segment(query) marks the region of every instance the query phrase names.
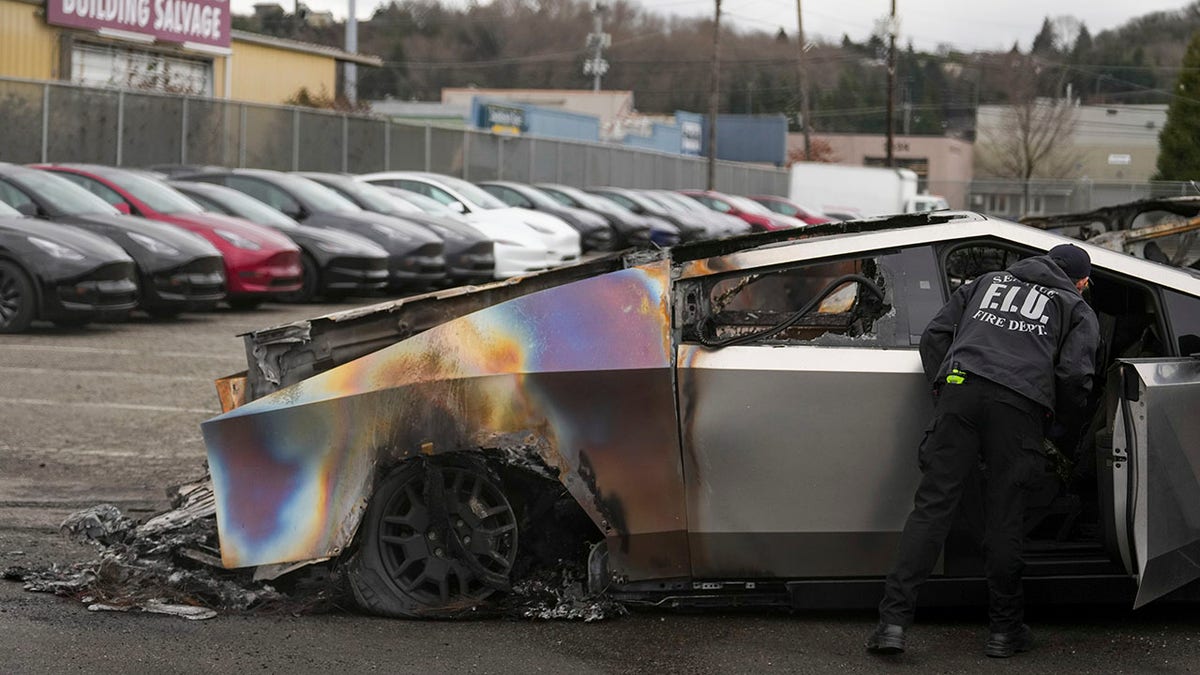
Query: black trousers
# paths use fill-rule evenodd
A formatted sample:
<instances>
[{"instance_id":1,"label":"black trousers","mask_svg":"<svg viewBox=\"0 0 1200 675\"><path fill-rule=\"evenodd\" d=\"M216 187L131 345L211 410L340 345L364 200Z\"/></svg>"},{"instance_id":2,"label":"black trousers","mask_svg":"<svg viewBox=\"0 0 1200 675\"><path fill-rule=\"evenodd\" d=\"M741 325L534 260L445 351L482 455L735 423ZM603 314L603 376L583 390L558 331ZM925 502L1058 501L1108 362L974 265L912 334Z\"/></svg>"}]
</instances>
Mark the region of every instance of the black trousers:
<instances>
[{"instance_id":1,"label":"black trousers","mask_svg":"<svg viewBox=\"0 0 1200 675\"><path fill-rule=\"evenodd\" d=\"M1044 471L1045 461L1041 454L1044 408L1009 389L977 376L968 375L964 384L942 386L935 407L935 415L919 451L919 462L923 477L915 495L913 509L904 526L894 567L887 579L884 597L879 608L881 621L908 627L913 620L918 590L934 568L960 502L966 481L974 467L982 465L984 481L986 577L988 582L990 631L1007 632L1017 629L1023 621L1022 557L1024 492L1035 476Z\"/></svg>"}]
</instances>

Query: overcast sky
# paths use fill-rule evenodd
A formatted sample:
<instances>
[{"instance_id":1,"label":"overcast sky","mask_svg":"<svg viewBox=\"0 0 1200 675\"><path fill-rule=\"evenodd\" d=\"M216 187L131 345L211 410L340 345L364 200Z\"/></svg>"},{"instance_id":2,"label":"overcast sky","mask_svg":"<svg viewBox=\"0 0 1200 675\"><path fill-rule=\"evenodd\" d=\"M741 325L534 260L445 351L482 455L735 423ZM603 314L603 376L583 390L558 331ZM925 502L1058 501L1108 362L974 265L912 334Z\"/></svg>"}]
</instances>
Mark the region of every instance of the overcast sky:
<instances>
[{"instance_id":1,"label":"overcast sky","mask_svg":"<svg viewBox=\"0 0 1200 675\"><path fill-rule=\"evenodd\" d=\"M1133 17L1156 11L1181 9L1189 3L1184 0L969 0L896 0L900 26L900 42L905 45L910 39L917 48L931 50L942 42L964 50L1007 49L1016 41L1027 50L1046 16L1072 15L1082 20L1093 34L1119 25ZM837 41L845 32L858 42L870 35L877 19L887 15L890 5L889 0L803 0L806 33ZM775 31L781 26L791 35L797 26L795 0L722 0L726 18L743 28ZM642 5L655 13L688 16L712 15L714 0L641 0ZM348 12L348 0L301 0L313 10L330 10L340 19ZM355 13L362 19L369 18L378 1L358 0ZM250 13L255 2L272 0L232 0L234 13ZM290 11L295 0L275 0ZM443 0L448 4L462 5L466 0Z\"/></svg>"}]
</instances>

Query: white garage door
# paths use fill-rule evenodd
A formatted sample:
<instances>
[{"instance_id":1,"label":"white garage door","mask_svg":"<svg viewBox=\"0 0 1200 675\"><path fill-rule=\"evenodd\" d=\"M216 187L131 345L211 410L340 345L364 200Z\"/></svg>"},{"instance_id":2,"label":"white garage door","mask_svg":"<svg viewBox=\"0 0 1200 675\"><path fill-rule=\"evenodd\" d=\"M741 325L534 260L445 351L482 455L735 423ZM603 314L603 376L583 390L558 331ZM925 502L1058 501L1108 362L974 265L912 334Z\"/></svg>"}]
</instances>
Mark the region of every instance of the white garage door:
<instances>
[{"instance_id":1,"label":"white garage door","mask_svg":"<svg viewBox=\"0 0 1200 675\"><path fill-rule=\"evenodd\" d=\"M212 96L212 60L187 58L122 47L76 43L72 48L71 77L73 82L94 86L103 86L207 96Z\"/></svg>"}]
</instances>

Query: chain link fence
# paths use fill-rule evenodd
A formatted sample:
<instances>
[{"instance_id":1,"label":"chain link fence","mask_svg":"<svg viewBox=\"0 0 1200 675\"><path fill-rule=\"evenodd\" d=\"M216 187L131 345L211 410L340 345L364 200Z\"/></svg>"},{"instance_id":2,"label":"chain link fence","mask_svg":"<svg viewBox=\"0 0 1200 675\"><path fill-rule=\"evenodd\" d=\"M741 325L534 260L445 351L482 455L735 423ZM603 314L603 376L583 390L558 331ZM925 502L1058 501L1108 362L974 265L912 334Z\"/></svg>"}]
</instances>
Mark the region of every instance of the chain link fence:
<instances>
[{"instance_id":1,"label":"chain link fence","mask_svg":"<svg viewBox=\"0 0 1200 675\"><path fill-rule=\"evenodd\" d=\"M972 181L929 181L928 192L945 196L952 207L975 211L1012 220L1025 216L1038 216L1085 212L1104 207L1145 199L1178 196L1200 196L1200 187L1190 181L1095 181L1087 179L1061 180L1038 179L1029 181L1027 193L1024 181L1007 179L976 179Z\"/></svg>"},{"instance_id":2,"label":"chain link fence","mask_svg":"<svg viewBox=\"0 0 1200 675\"><path fill-rule=\"evenodd\" d=\"M157 164L207 164L234 167L361 173L388 170L421 170L453 175L469 180L504 180L647 188L700 188L706 184L706 159L602 144L529 137L509 137L471 130L399 123L382 118L283 106L272 106L165 94L107 90L53 82L38 82L0 78L0 162L76 162L135 167ZM736 194L787 194L788 183L786 170L732 162L717 162L716 189Z\"/></svg>"}]
</instances>

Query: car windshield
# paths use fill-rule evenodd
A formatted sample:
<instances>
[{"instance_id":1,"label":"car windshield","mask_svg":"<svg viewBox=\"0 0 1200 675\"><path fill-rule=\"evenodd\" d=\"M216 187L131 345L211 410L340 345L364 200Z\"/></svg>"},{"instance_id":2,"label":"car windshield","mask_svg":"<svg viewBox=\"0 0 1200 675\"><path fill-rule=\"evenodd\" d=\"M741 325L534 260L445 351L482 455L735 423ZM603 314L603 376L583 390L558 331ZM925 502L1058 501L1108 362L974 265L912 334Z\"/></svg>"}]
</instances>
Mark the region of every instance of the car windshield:
<instances>
[{"instance_id":1,"label":"car windshield","mask_svg":"<svg viewBox=\"0 0 1200 675\"><path fill-rule=\"evenodd\" d=\"M253 222L280 228L294 228L297 224L294 220L279 211L252 197L232 188L220 189L220 186L213 186L218 188L217 194L208 194L211 200L220 204L240 217Z\"/></svg>"},{"instance_id":2,"label":"car windshield","mask_svg":"<svg viewBox=\"0 0 1200 675\"><path fill-rule=\"evenodd\" d=\"M457 192L471 202L471 204L485 209L497 209L510 208L505 203L478 187L466 181L448 176L438 176L435 180Z\"/></svg>"},{"instance_id":3,"label":"car windshield","mask_svg":"<svg viewBox=\"0 0 1200 675\"><path fill-rule=\"evenodd\" d=\"M68 180L43 171L29 170L10 176L13 182L33 193L42 201L51 205L55 213L65 215L86 215L90 214L121 215L119 211L99 197Z\"/></svg>"},{"instance_id":4,"label":"car windshield","mask_svg":"<svg viewBox=\"0 0 1200 675\"><path fill-rule=\"evenodd\" d=\"M0 216L11 217L19 217L23 215L21 213L4 202L0 201Z\"/></svg>"},{"instance_id":5,"label":"car windshield","mask_svg":"<svg viewBox=\"0 0 1200 675\"><path fill-rule=\"evenodd\" d=\"M337 178L330 180L330 184L335 192L339 192L349 195L356 201L364 205L367 210L379 213L396 213L403 210L395 205L395 200L380 188L371 184L350 179Z\"/></svg>"},{"instance_id":6,"label":"car windshield","mask_svg":"<svg viewBox=\"0 0 1200 675\"><path fill-rule=\"evenodd\" d=\"M301 177L281 173L272 176L272 180L290 192L311 210L317 212L358 212L363 210L357 205L328 188L314 181Z\"/></svg>"},{"instance_id":7,"label":"car windshield","mask_svg":"<svg viewBox=\"0 0 1200 675\"><path fill-rule=\"evenodd\" d=\"M659 197L661 201L671 204L676 208L692 211L700 211L698 212L708 211L708 209L695 200L670 192L656 192L655 195Z\"/></svg>"},{"instance_id":8,"label":"car windshield","mask_svg":"<svg viewBox=\"0 0 1200 675\"><path fill-rule=\"evenodd\" d=\"M388 188L388 191L408 203L413 205L421 211L431 215L450 217L458 219L461 215L434 199L425 195L400 188Z\"/></svg>"},{"instance_id":9,"label":"car windshield","mask_svg":"<svg viewBox=\"0 0 1200 675\"><path fill-rule=\"evenodd\" d=\"M725 200L736 206L741 211L754 214L771 216L772 212L764 206L750 199L743 197L731 195L726 195Z\"/></svg>"},{"instance_id":10,"label":"car windshield","mask_svg":"<svg viewBox=\"0 0 1200 675\"><path fill-rule=\"evenodd\" d=\"M556 209L563 205L540 190L534 187L528 187L525 189L517 191L535 205L541 208Z\"/></svg>"},{"instance_id":11,"label":"car windshield","mask_svg":"<svg viewBox=\"0 0 1200 675\"><path fill-rule=\"evenodd\" d=\"M195 202L162 182L127 172L105 172L102 176L140 201L154 211L169 214L190 214L203 212L203 208Z\"/></svg>"}]
</instances>

